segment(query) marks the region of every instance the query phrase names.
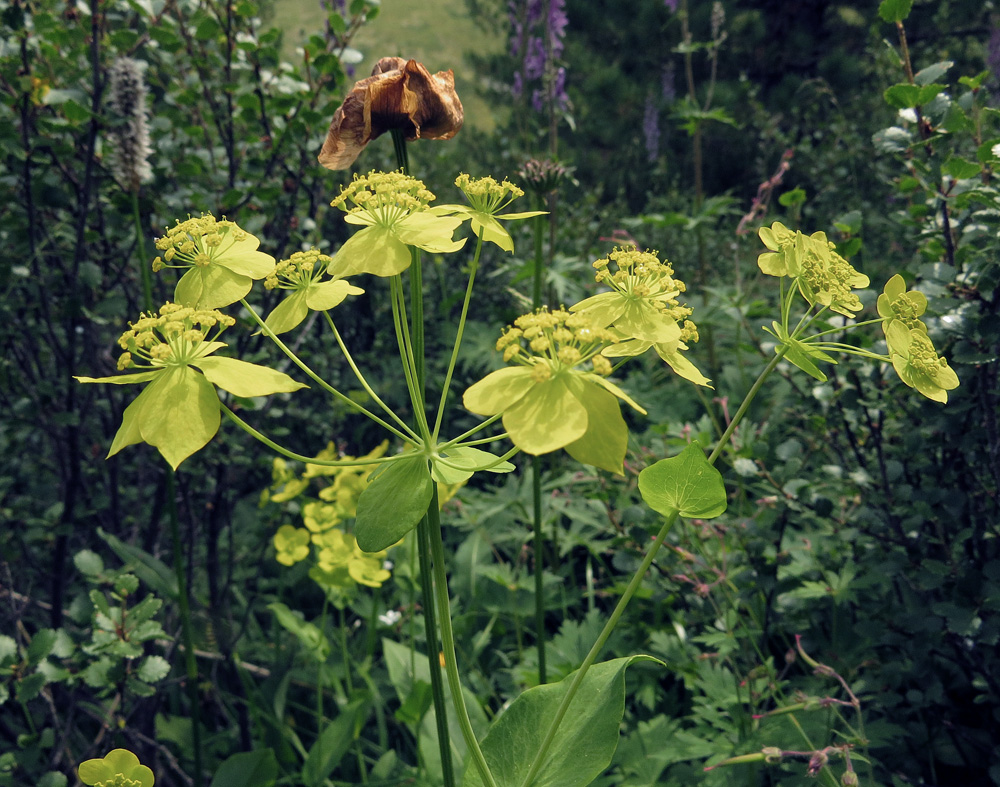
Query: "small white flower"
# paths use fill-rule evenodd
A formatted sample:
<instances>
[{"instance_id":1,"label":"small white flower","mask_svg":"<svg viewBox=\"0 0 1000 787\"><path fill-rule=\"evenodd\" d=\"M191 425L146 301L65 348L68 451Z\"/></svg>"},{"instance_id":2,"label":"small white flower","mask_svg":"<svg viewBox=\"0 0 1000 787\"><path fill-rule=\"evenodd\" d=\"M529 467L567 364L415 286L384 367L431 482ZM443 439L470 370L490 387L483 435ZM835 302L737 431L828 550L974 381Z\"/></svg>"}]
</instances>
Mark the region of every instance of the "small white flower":
<instances>
[{"instance_id":1,"label":"small white flower","mask_svg":"<svg viewBox=\"0 0 1000 787\"><path fill-rule=\"evenodd\" d=\"M380 622L387 626L393 626L401 619L402 615L398 610L392 609L378 616Z\"/></svg>"}]
</instances>

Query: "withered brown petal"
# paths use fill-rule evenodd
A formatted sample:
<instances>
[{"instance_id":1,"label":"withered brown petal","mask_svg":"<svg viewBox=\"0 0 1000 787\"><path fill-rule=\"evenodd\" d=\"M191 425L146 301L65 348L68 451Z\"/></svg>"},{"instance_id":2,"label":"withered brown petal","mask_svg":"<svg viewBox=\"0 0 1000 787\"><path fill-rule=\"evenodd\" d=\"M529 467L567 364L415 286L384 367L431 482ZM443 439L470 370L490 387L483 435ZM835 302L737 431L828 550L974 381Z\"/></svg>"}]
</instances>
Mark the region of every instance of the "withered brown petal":
<instances>
[{"instance_id":1,"label":"withered brown petal","mask_svg":"<svg viewBox=\"0 0 1000 787\"><path fill-rule=\"evenodd\" d=\"M332 169L344 169L351 165L369 141L392 129L401 129L408 140L420 138L447 140L457 133L464 121L464 110L455 90L453 72L449 70L432 75L423 65L414 60L405 61L401 58L383 58L375 64L373 75L357 82L335 114L318 159L323 166Z\"/></svg>"}]
</instances>

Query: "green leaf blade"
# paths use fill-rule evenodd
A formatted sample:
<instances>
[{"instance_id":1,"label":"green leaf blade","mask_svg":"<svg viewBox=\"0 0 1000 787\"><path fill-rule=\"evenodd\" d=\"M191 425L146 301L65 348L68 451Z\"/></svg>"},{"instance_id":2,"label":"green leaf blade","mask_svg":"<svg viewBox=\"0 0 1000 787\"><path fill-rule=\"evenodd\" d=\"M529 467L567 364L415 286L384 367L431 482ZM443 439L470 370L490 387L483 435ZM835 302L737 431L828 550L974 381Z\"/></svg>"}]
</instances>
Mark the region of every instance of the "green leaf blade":
<instances>
[{"instance_id":1,"label":"green leaf blade","mask_svg":"<svg viewBox=\"0 0 1000 787\"><path fill-rule=\"evenodd\" d=\"M662 460L644 469L639 475L639 489L644 500L652 509L665 516L669 516L676 512L685 517L706 519L718 516L726 510L727 504L725 488L721 474L709 464L698 442L694 441L677 456Z\"/></svg>"}]
</instances>

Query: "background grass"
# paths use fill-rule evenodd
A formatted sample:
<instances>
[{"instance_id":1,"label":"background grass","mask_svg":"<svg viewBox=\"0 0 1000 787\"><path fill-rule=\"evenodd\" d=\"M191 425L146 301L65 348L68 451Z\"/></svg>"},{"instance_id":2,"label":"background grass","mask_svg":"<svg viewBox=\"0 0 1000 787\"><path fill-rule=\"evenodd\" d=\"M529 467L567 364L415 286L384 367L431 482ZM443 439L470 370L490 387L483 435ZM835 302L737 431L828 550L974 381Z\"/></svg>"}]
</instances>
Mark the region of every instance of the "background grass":
<instances>
[{"instance_id":1,"label":"background grass","mask_svg":"<svg viewBox=\"0 0 1000 787\"><path fill-rule=\"evenodd\" d=\"M354 67L357 78L367 76L375 62L383 56L398 56L417 59L434 72L451 68L455 71L456 86L465 109L467 126L486 131L496 126L491 110L477 90L477 76L467 55L474 52L483 54L503 50L505 38L498 33L492 33L472 17L465 0L434 0L428 3L417 0L383 0L379 15L360 30L352 45L363 53L364 59ZM302 56L295 51L310 35L323 27L326 18L318 0L273 0L273 22L284 31L284 55L293 62L299 62Z\"/></svg>"}]
</instances>

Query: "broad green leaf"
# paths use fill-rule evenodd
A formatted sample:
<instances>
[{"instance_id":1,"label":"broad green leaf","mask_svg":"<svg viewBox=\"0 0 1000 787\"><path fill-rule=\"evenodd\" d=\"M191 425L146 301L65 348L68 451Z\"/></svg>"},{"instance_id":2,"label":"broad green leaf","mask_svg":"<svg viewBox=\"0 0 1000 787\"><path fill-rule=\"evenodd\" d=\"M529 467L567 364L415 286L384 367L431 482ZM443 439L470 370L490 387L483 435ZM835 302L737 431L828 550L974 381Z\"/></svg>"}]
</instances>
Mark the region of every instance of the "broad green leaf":
<instances>
[{"instance_id":1,"label":"broad green leaf","mask_svg":"<svg viewBox=\"0 0 1000 787\"><path fill-rule=\"evenodd\" d=\"M28 663L32 666L36 665L50 654L55 644L57 635L55 630L46 628L37 631L31 640L26 653Z\"/></svg>"},{"instance_id":2,"label":"broad green leaf","mask_svg":"<svg viewBox=\"0 0 1000 787\"><path fill-rule=\"evenodd\" d=\"M682 517L707 519L718 516L726 510L727 504L725 487L720 473L709 464L699 443L695 440L677 456L661 460L641 471L639 475L639 490L644 500L652 509L666 517L678 511Z\"/></svg>"},{"instance_id":3,"label":"broad green leaf","mask_svg":"<svg viewBox=\"0 0 1000 787\"><path fill-rule=\"evenodd\" d=\"M416 454L392 462L374 476L369 484L358 498L355 534L359 547L365 552L378 552L396 543L408 532L415 527L427 510L432 498L433 484L424 455Z\"/></svg>"},{"instance_id":4,"label":"broad green leaf","mask_svg":"<svg viewBox=\"0 0 1000 787\"><path fill-rule=\"evenodd\" d=\"M309 750L302 772L302 777L306 787L321 787L332 774L355 739L357 730L368 711L369 701L367 697L351 700L332 722L328 724Z\"/></svg>"},{"instance_id":5,"label":"broad green leaf","mask_svg":"<svg viewBox=\"0 0 1000 787\"><path fill-rule=\"evenodd\" d=\"M625 670L637 660L663 664L650 656L631 656L593 665L586 674L557 731L544 763L532 783L532 787L584 787L598 777L610 763L618 743L625 702ZM519 695L491 727L482 743L483 753L499 787L520 787L547 731L576 673L557 683L534 687ZM476 767L469 763L461 787L481 787L483 782Z\"/></svg>"},{"instance_id":6,"label":"broad green leaf","mask_svg":"<svg viewBox=\"0 0 1000 787\"><path fill-rule=\"evenodd\" d=\"M215 356L209 356L193 362L211 383L237 396L246 397L264 396L281 392L292 392L308 386L296 381L285 373L237 359Z\"/></svg>"},{"instance_id":7,"label":"broad green leaf","mask_svg":"<svg viewBox=\"0 0 1000 787\"><path fill-rule=\"evenodd\" d=\"M270 787L275 783L278 773L278 764L273 751L268 748L230 755L220 766L212 780L210 787Z\"/></svg>"},{"instance_id":8,"label":"broad green leaf","mask_svg":"<svg viewBox=\"0 0 1000 787\"><path fill-rule=\"evenodd\" d=\"M331 647L327 638L320 628L304 619L301 613L292 610L284 604L277 602L273 602L267 606L274 614L280 625L294 635L314 659L321 663L326 661L331 651Z\"/></svg>"},{"instance_id":9,"label":"broad green leaf","mask_svg":"<svg viewBox=\"0 0 1000 787\"><path fill-rule=\"evenodd\" d=\"M911 10L913 0L883 0L878 9L879 14L884 21L890 23L901 22L907 18Z\"/></svg>"},{"instance_id":10,"label":"broad green leaf","mask_svg":"<svg viewBox=\"0 0 1000 787\"><path fill-rule=\"evenodd\" d=\"M881 152L888 153L901 153L906 151L913 142L913 135L907 130L901 127L894 126L875 133L872 138L875 148Z\"/></svg>"}]
</instances>

